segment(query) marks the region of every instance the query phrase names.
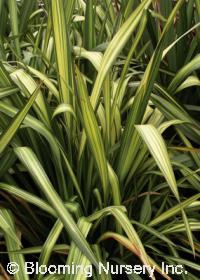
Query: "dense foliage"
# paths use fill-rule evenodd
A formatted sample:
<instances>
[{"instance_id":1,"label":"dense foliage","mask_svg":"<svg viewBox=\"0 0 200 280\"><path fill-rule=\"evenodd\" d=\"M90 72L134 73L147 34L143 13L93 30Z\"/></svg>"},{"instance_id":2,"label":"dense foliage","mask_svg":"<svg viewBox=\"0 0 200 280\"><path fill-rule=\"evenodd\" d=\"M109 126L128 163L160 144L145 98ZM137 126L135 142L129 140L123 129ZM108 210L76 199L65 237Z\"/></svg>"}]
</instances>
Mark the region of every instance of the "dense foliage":
<instances>
[{"instance_id":1,"label":"dense foliage","mask_svg":"<svg viewBox=\"0 0 200 280\"><path fill-rule=\"evenodd\" d=\"M194 0L43 0L0 0L0 209L0 268L3 279L27 280L32 279L86 279L86 275L26 275L23 269L25 261L35 261L40 265L61 264L92 264L94 268L93 279L116 279L116 275L94 273L99 263L156 265L155 279L199 279L200 264L200 121L200 81L198 77L200 65L200 0ZM183 265L187 272L180 275L163 274L161 270L161 262ZM17 262L22 269L12 277L5 272L8 261ZM123 275L124 279L149 279L147 270L145 275Z\"/></svg>"}]
</instances>

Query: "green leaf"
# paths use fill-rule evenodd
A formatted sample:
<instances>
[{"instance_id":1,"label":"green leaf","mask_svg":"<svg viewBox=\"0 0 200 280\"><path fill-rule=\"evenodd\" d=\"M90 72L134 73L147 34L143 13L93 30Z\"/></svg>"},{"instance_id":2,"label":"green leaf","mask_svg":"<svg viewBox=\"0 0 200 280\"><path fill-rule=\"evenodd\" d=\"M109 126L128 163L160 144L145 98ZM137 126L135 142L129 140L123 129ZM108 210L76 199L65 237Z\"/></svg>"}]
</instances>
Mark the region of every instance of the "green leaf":
<instances>
[{"instance_id":1,"label":"green leaf","mask_svg":"<svg viewBox=\"0 0 200 280\"><path fill-rule=\"evenodd\" d=\"M26 147L20 147L15 149L15 151L18 157L25 166L32 176L38 185L41 190L44 194L52 207L55 211L63 223L64 226L69 235L79 248L88 258L97 268L98 264L94 255L89 245L78 228L71 215L64 206L63 202L59 196L56 192L39 161L36 156L32 151L32 150Z\"/></svg>"},{"instance_id":2,"label":"green leaf","mask_svg":"<svg viewBox=\"0 0 200 280\"><path fill-rule=\"evenodd\" d=\"M54 35L56 54L58 73L57 73L59 81L60 89L60 98L61 102L67 103L72 105L72 98L70 90L72 86L71 65L71 55L70 57L71 47L69 41L68 35L67 33L68 31L66 27L66 20L64 10L64 4L63 0L57 0L53 1L50 1L51 8L52 20ZM73 4L73 1L66 1L70 4L70 3ZM69 123L69 117L68 119L68 125Z\"/></svg>"},{"instance_id":3,"label":"green leaf","mask_svg":"<svg viewBox=\"0 0 200 280\"><path fill-rule=\"evenodd\" d=\"M145 72L135 95L134 101L127 119L124 131L119 155L118 159L117 174L119 174L120 180L121 181L123 180L129 171L130 167L132 164L138 145L136 138L137 138L137 134L135 132L134 124L138 124L141 123L152 91L155 80L159 70L159 66L161 62L163 50L164 50L166 37L170 28L174 22L174 18L177 12L185 0L179 0L176 4L167 21L152 57L146 68Z\"/></svg>"},{"instance_id":4,"label":"green leaf","mask_svg":"<svg viewBox=\"0 0 200 280\"><path fill-rule=\"evenodd\" d=\"M0 212L0 217L3 217L5 221L6 220L8 225L12 232L12 236L5 231L4 238L5 236L6 247L7 249L10 262L14 262L18 264L19 266L19 272L18 272L14 275L14 279L17 280L29 280L29 275L24 272L25 262L23 254L18 254L13 251L19 250L21 249L21 245L16 241L14 237L17 236L17 230L15 226L14 219L12 215L9 211L5 209L1 209Z\"/></svg>"},{"instance_id":5,"label":"green leaf","mask_svg":"<svg viewBox=\"0 0 200 280\"><path fill-rule=\"evenodd\" d=\"M7 221L5 213L6 210L4 209L0 209L0 228L14 241L21 247L21 243L15 232L13 232L13 228L12 227L9 223L9 221Z\"/></svg>"},{"instance_id":6,"label":"green leaf","mask_svg":"<svg viewBox=\"0 0 200 280\"><path fill-rule=\"evenodd\" d=\"M149 226L154 226L169 218L174 216L180 212L182 211L182 209L186 208L190 205L195 201L199 199L200 198L200 194L197 194L187 199L183 202L182 202L175 206L163 213L159 216L152 220L151 221L149 224Z\"/></svg>"},{"instance_id":7,"label":"green leaf","mask_svg":"<svg viewBox=\"0 0 200 280\"><path fill-rule=\"evenodd\" d=\"M151 3L151 0L144 0L135 10L131 15L121 27L112 40L107 48L102 61L101 66L99 70L97 78L96 78L91 97L91 101L93 108L97 108L98 101L103 83L108 73L114 62L126 43L133 32L136 28L141 19L142 14L144 10L148 8L148 7Z\"/></svg>"},{"instance_id":8,"label":"green leaf","mask_svg":"<svg viewBox=\"0 0 200 280\"><path fill-rule=\"evenodd\" d=\"M18 12L17 1L9 0L8 0L8 4L10 16L11 26L12 32L12 36L15 37L14 42L16 50L16 53L19 59L21 57L21 53L19 39L19 29L18 16Z\"/></svg>"},{"instance_id":9,"label":"green leaf","mask_svg":"<svg viewBox=\"0 0 200 280\"><path fill-rule=\"evenodd\" d=\"M104 147L102 139L97 122L95 115L88 96L86 86L81 75L81 74L78 69L76 69L77 75L77 88L79 96L79 102L81 109L82 117L82 121L92 153L96 162L97 167L98 167L99 174L101 178L104 195L106 198L108 195L108 171L105 153Z\"/></svg>"},{"instance_id":10,"label":"green leaf","mask_svg":"<svg viewBox=\"0 0 200 280\"><path fill-rule=\"evenodd\" d=\"M53 118L59 114L66 112L71 113L75 120L77 120L77 118L72 106L68 104L62 103L61 104L60 103L54 111L52 117Z\"/></svg>"},{"instance_id":11,"label":"green leaf","mask_svg":"<svg viewBox=\"0 0 200 280\"><path fill-rule=\"evenodd\" d=\"M180 85L183 80L194 71L200 68L200 55L198 55L194 58L186 65L180 70L179 71L171 82L168 88L168 92L172 94L174 94L174 93L179 85Z\"/></svg>"},{"instance_id":12,"label":"green leaf","mask_svg":"<svg viewBox=\"0 0 200 280\"><path fill-rule=\"evenodd\" d=\"M148 147L148 148L150 152L153 156L156 162L162 173L169 185L169 186L177 199L179 202L179 195L175 177L174 174L170 161L166 147L163 139L161 135L156 128L152 125L136 125L135 127L141 136Z\"/></svg>"},{"instance_id":13,"label":"green leaf","mask_svg":"<svg viewBox=\"0 0 200 280\"><path fill-rule=\"evenodd\" d=\"M10 125L7 129L3 134L0 139L0 154L3 152L8 145L19 128L24 119L34 102L38 94L41 84L40 84L33 93L24 107L16 116L12 121Z\"/></svg>"}]
</instances>

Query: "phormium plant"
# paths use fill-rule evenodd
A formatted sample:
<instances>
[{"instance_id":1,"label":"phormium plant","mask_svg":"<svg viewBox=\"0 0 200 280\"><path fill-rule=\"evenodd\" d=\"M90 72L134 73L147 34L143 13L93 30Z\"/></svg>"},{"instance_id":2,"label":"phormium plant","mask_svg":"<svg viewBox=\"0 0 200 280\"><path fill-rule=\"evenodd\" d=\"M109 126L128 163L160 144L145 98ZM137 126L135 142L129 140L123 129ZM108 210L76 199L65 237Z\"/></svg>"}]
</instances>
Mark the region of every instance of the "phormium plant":
<instances>
[{"instance_id":1,"label":"phormium plant","mask_svg":"<svg viewBox=\"0 0 200 280\"><path fill-rule=\"evenodd\" d=\"M28 0L0 0L0 265L1 279L27 280L31 279L44 280L58 279L73 280L90 278L95 280L128 279L169 279L198 280L200 268L200 121L200 81L198 77L200 65L200 0L194 0ZM75 271L78 266L86 269Z\"/></svg>"}]
</instances>

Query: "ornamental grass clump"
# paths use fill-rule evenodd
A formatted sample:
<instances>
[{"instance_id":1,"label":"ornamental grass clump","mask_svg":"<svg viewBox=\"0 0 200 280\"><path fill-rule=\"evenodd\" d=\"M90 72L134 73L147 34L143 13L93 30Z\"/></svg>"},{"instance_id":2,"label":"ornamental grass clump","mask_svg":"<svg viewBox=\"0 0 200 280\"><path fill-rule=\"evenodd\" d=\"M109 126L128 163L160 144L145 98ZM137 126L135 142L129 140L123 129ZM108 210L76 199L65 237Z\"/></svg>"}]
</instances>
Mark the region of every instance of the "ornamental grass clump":
<instances>
[{"instance_id":1,"label":"ornamental grass clump","mask_svg":"<svg viewBox=\"0 0 200 280\"><path fill-rule=\"evenodd\" d=\"M42 0L0 0L0 218L0 279L36 280L83 280L89 277L96 280L127 279L172 279L199 280L200 262L200 110L199 72L200 64L200 0L115 0Z\"/></svg>"}]
</instances>

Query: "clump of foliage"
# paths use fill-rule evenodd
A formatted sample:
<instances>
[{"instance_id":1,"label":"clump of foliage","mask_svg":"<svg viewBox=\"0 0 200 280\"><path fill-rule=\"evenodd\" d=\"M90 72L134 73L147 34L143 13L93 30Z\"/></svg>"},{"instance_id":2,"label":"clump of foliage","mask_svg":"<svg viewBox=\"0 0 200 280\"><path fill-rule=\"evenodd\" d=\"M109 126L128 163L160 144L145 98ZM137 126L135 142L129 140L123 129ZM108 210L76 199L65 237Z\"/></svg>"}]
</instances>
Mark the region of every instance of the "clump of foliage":
<instances>
[{"instance_id":1,"label":"clump of foliage","mask_svg":"<svg viewBox=\"0 0 200 280\"><path fill-rule=\"evenodd\" d=\"M26 260L38 261L40 265L57 264L92 264L95 268L100 261L118 264L137 264L156 265L155 279L176 279L176 276L161 274L160 267L162 262L169 264L182 264L189 274L179 275L177 279L199 279L200 243L199 233L200 229L200 125L199 121L200 111L199 71L200 63L200 0L100 0L46 0L42 1L30 0L0 0L0 167L0 211L1 265L5 268L8 261L16 261L22 269ZM85 275L67 276L37 275L37 279L85 279ZM13 278L17 280L32 279L21 270ZM112 279L112 275L100 275L94 273L93 279ZM128 279L145 279L144 276L131 274Z\"/></svg>"}]
</instances>

